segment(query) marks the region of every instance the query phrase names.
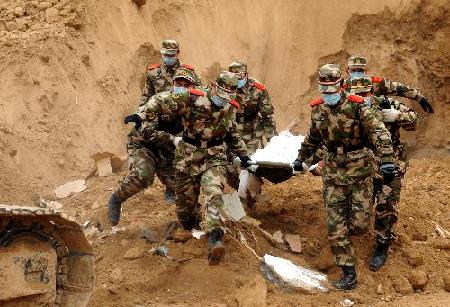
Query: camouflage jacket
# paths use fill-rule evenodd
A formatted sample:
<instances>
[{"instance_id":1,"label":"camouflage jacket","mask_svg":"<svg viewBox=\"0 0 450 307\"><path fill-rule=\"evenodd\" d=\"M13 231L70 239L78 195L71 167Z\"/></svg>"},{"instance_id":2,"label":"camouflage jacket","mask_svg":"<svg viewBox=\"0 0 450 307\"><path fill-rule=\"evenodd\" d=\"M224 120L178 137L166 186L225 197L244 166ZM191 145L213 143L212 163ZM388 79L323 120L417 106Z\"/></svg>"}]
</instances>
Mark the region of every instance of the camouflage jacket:
<instances>
[{"instance_id":1,"label":"camouflage jacket","mask_svg":"<svg viewBox=\"0 0 450 307\"><path fill-rule=\"evenodd\" d=\"M182 116L183 128L183 139L176 148L176 157L177 167L180 171L192 174L198 174L215 165L223 165L228 164L227 159L227 149L237 156L242 156L247 154L247 149L237 130L235 118L237 103L228 104L223 107L217 107L208 99L209 92L208 88L202 90L196 89L185 92L181 94L172 94L172 98L177 104L178 112Z\"/></svg>"},{"instance_id":2,"label":"camouflage jacket","mask_svg":"<svg viewBox=\"0 0 450 307\"><path fill-rule=\"evenodd\" d=\"M167 67L164 63L160 64L150 64L147 69L147 75L145 85L141 95L140 105L145 104L148 100L151 97L157 93L165 91L169 91L173 85L173 77L178 67L183 67L188 68L194 70L193 66L186 64L182 64L178 61L173 67ZM200 86L201 82L200 78L195 74L197 81L195 86Z\"/></svg>"},{"instance_id":3,"label":"camouflage jacket","mask_svg":"<svg viewBox=\"0 0 450 307\"><path fill-rule=\"evenodd\" d=\"M324 159L323 176L324 181L330 182L339 185L348 185L360 180L365 177L373 175L375 171L375 158L372 151L368 147L372 145L382 162L393 162L393 151L390 133L379 119L379 114L372 108L364 103L362 96L350 95L342 98L334 108L324 104L323 99L319 98L311 102L311 124L309 132L299 150L298 160L305 161L316 153L323 144L324 152Z\"/></svg>"},{"instance_id":4,"label":"camouflage jacket","mask_svg":"<svg viewBox=\"0 0 450 307\"><path fill-rule=\"evenodd\" d=\"M247 83L243 88L239 89L238 88L236 101L239 103L240 107L237 112L237 116L238 130L241 135L249 135L253 137L261 137L263 134L268 140L277 133L273 116L274 114L274 110L271 99L265 86L254 79L249 78Z\"/></svg>"},{"instance_id":5,"label":"camouflage jacket","mask_svg":"<svg viewBox=\"0 0 450 307\"><path fill-rule=\"evenodd\" d=\"M400 127L407 131L414 131L418 125L419 119L418 114L414 111L403 104L396 100L391 98L379 97L374 96L373 102L373 106L379 110L381 110L380 104L388 103L388 106L401 112L398 119L394 122L384 122L385 126L390 132L393 144L394 154L396 159L396 163L399 167L401 171L405 171L407 166L407 157L405 148L403 143L400 138ZM380 120L384 120L382 114L381 114Z\"/></svg>"},{"instance_id":6,"label":"camouflage jacket","mask_svg":"<svg viewBox=\"0 0 450 307\"><path fill-rule=\"evenodd\" d=\"M154 152L157 151L163 153L173 152L175 149L173 142L176 135L179 135L182 131L181 117L177 112L177 108L176 104L172 99L171 92L167 91L163 91L153 96L148 100L146 104L140 105L136 113L142 120L142 126L138 131L132 130L128 137L130 144L144 147Z\"/></svg>"}]
</instances>

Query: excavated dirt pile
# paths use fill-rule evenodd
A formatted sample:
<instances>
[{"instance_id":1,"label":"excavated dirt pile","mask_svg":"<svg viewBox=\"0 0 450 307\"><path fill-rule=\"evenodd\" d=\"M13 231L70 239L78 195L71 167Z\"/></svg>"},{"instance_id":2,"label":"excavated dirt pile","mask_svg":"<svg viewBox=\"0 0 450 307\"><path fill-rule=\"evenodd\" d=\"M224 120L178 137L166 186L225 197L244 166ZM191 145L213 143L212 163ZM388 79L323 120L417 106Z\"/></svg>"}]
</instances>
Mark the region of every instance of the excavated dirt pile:
<instances>
[{"instance_id":1,"label":"excavated dirt pile","mask_svg":"<svg viewBox=\"0 0 450 307\"><path fill-rule=\"evenodd\" d=\"M37 204L41 198L55 200L54 188L68 181L85 178L87 189L76 195L59 200L63 210L83 224L96 254L96 282L90 306L264 306L342 306L346 298L358 305L377 306L448 306L450 281L449 240L450 139L448 135L450 110L450 0L405 1L397 0L369 1L309 1L287 0L275 5L273 1L231 0L227 1L185 0L120 1L100 0L2 0L0 6L0 203ZM373 232L354 240L360 262L360 283L356 291L307 294L283 289L263 280L257 258L231 235L226 240L227 252L224 262L218 267L207 267L206 240L181 238L169 232L168 257L156 256L153 249L163 244L163 235L176 218L173 206L163 201L163 188L159 182L126 202L118 232L113 233L105 219L105 205L124 169L106 177L87 176L93 174L94 162L91 156L100 152L110 152L119 156L125 154L125 136L129 128L122 124L122 118L136 109L146 65L159 61L159 41L165 37L180 40L182 61L193 64L206 82L235 58L247 61L252 75L266 84L272 95L280 130L299 116L298 133L306 133L309 122L309 100L317 95L315 72L319 64L335 61L343 63L350 54L367 55L371 73L396 80L418 88L432 101L436 113L430 115L423 112L417 102L404 101L419 112L421 123L417 132L405 133L413 159L405 181L399 210L398 239L390 252L388 264L376 273L367 270L367 262L372 248ZM307 174L278 185L267 184L262 188L266 197L250 215L263 223L259 226L270 233L280 230L284 233L301 235L302 253L294 254L273 246L259 233L251 234L251 245L259 256L269 253L327 273L332 280L340 273L331 261L326 234L320 179Z\"/></svg>"}]
</instances>

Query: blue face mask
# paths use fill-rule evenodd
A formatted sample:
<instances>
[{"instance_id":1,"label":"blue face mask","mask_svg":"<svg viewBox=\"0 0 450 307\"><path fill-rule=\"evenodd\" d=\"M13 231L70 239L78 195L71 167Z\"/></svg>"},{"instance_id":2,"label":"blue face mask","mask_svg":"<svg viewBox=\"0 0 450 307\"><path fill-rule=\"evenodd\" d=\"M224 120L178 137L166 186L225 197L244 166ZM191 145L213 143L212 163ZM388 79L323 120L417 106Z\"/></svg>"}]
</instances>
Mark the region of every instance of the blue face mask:
<instances>
[{"instance_id":1,"label":"blue face mask","mask_svg":"<svg viewBox=\"0 0 450 307\"><path fill-rule=\"evenodd\" d=\"M173 93L176 94L182 94L186 92L188 90L185 87L175 86L173 88Z\"/></svg>"},{"instance_id":2,"label":"blue face mask","mask_svg":"<svg viewBox=\"0 0 450 307\"><path fill-rule=\"evenodd\" d=\"M217 107L222 107L226 105L229 101L229 100L216 95L213 95L211 98L212 101L214 105L219 106Z\"/></svg>"},{"instance_id":3,"label":"blue face mask","mask_svg":"<svg viewBox=\"0 0 450 307\"><path fill-rule=\"evenodd\" d=\"M328 94L323 93L321 94L325 104L332 106L336 105L341 99L341 93L339 92L336 93Z\"/></svg>"},{"instance_id":4,"label":"blue face mask","mask_svg":"<svg viewBox=\"0 0 450 307\"><path fill-rule=\"evenodd\" d=\"M365 73L365 72L358 71L356 72L350 72L350 78L354 78L355 79L359 78L368 77Z\"/></svg>"},{"instance_id":5,"label":"blue face mask","mask_svg":"<svg viewBox=\"0 0 450 307\"><path fill-rule=\"evenodd\" d=\"M165 62L165 65L169 66L169 67L174 65L176 63L177 59L174 55L174 57L170 57L164 56L162 57L164 64Z\"/></svg>"},{"instance_id":6,"label":"blue face mask","mask_svg":"<svg viewBox=\"0 0 450 307\"><path fill-rule=\"evenodd\" d=\"M243 88L246 84L247 82L247 78L243 78L245 79L239 79L237 83L237 88Z\"/></svg>"}]
</instances>

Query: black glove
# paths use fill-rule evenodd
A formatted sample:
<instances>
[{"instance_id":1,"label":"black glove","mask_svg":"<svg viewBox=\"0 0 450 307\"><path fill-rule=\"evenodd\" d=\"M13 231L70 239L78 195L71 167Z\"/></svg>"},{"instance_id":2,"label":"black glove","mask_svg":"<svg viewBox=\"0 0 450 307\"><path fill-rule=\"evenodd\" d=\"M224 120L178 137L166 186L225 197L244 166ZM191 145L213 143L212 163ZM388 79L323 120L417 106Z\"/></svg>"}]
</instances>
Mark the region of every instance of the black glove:
<instances>
[{"instance_id":1,"label":"black glove","mask_svg":"<svg viewBox=\"0 0 450 307\"><path fill-rule=\"evenodd\" d=\"M131 114L133 115L129 115L124 118L124 123L127 124L131 122L134 122L135 124L135 129L138 130L141 128L142 124L142 119L136 114Z\"/></svg>"},{"instance_id":2,"label":"black glove","mask_svg":"<svg viewBox=\"0 0 450 307\"><path fill-rule=\"evenodd\" d=\"M379 104L380 108L383 109L391 109L391 104L389 100L390 99L384 98Z\"/></svg>"},{"instance_id":3,"label":"black glove","mask_svg":"<svg viewBox=\"0 0 450 307\"><path fill-rule=\"evenodd\" d=\"M432 106L424 96L419 102L419 103L424 111L428 113L434 113L433 107Z\"/></svg>"},{"instance_id":4,"label":"black glove","mask_svg":"<svg viewBox=\"0 0 450 307\"><path fill-rule=\"evenodd\" d=\"M293 162L293 167L294 171L298 172L302 172L303 170L303 162L297 159Z\"/></svg>"},{"instance_id":5,"label":"black glove","mask_svg":"<svg viewBox=\"0 0 450 307\"><path fill-rule=\"evenodd\" d=\"M380 172L383 176L385 184L386 183L390 182L394 179L397 172L397 170L396 166L392 163L383 163L380 167Z\"/></svg>"},{"instance_id":6,"label":"black glove","mask_svg":"<svg viewBox=\"0 0 450 307\"><path fill-rule=\"evenodd\" d=\"M247 156L241 156L243 157L239 157L239 158L241 162L240 161L240 166L245 169L251 166L252 165L248 162L252 160Z\"/></svg>"}]
</instances>

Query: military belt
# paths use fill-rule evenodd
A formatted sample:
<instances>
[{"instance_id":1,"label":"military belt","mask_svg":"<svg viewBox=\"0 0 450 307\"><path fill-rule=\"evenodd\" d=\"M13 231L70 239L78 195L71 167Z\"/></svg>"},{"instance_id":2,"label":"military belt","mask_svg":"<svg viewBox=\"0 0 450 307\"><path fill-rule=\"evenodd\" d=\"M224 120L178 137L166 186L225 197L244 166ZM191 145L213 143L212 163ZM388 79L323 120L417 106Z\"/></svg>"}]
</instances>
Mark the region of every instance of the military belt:
<instances>
[{"instance_id":1,"label":"military belt","mask_svg":"<svg viewBox=\"0 0 450 307\"><path fill-rule=\"evenodd\" d=\"M353 151L359 150L364 148L364 146L360 145L356 145L354 146L326 146L327 151L338 155L342 155L347 153Z\"/></svg>"},{"instance_id":2,"label":"military belt","mask_svg":"<svg viewBox=\"0 0 450 307\"><path fill-rule=\"evenodd\" d=\"M215 139L208 141L199 139L195 139L188 137L185 135L183 135L182 138L183 141L194 146L202 148L208 148L222 145L224 141L223 139Z\"/></svg>"}]
</instances>

